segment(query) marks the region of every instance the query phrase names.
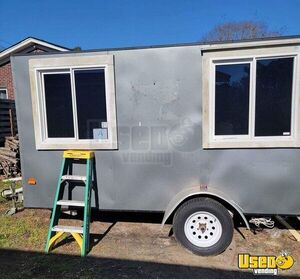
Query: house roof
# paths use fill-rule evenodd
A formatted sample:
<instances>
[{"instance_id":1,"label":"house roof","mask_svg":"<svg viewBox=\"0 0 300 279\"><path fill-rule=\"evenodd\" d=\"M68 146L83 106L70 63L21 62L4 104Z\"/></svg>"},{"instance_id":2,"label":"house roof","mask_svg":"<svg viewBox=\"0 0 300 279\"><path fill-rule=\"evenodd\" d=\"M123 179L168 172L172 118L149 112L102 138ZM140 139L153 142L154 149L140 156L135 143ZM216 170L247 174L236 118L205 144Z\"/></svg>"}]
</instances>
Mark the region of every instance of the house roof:
<instances>
[{"instance_id":1,"label":"house roof","mask_svg":"<svg viewBox=\"0 0 300 279\"><path fill-rule=\"evenodd\" d=\"M32 37L29 37L1 51L0 52L0 60L6 59L7 58L11 55L20 52L25 49L33 45L38 45L44 47L48 49L52 49L54 51L69 51L70 49L43 40Z\"/></svg>"}]
</instances>

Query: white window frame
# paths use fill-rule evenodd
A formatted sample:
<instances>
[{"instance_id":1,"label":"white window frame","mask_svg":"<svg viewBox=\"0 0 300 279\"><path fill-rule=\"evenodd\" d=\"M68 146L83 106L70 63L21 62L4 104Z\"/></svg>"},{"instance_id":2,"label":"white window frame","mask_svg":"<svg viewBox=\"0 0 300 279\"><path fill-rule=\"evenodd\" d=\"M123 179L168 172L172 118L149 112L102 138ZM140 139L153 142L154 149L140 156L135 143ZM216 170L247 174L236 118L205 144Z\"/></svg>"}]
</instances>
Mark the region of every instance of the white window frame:
<instances>
[{"instance_id":1,"label":"white window frame","mask_svg":"<svg viewBox=\"0 0 300 279\"><path fill-rule=\"evenodd\" d=\"M203 95L203 148L257 148L300 147L299 130L300 132L299 121L300 113L298 108L299 98L299 51L286 51L292 48L285 48L268 49L264 50L260 49L248 50L244 50L220 51L216 53L211 52L203 56L203 85L202 89ZM292 93L291 124L290 136L273 136L259 137L254 135L255 131L255 122L256 64L257 60L274 58L287 58L294 57ZM216 65L229 64L239 64L241 63L250 63L249 106L249 130L248 135L215 135L215 69ZM242 55L235 55L239 53ZM246 53L245 56L241 54Z\"/></svg>"},{"instance_id":2,"label":"white window frame","mask_svg":"<svg viewBox=\"0 0 300 279\"><path fill-rule=\"evenodd\" d=\"M45 149L82 149L86 150L109 149L118 149L117 140L116 115L114 71L113 55L96 54L88 56L70 56L33 59L29 59L29 65L31 89L34 127L35 133L36 149L40 150ZM77 107L76 102L74 72L79 69L83 70L96 69L104 69L105 75L106 104L107 116L108 139L79 139L78 134ZM74 130L74 138L48 138L46 115L44 80L44 75L49 74L59 74L62 73L70 73L71 87Z\"/></svg>"},{"instance_id":3,"label":"white window frame","mask_svg":"<svg viewBox=\"0 0 300 279\"><path fill-rule=\"evenodd\" d=\"M3 100L8 99L8 92L7 88L2 88L4 87L1 88L0 86L0 92L2 90L6 92L6 98L3 98L5 99Z\"/></svg>"},{"instance_id":4,"label":"white window frame","mask_svg":"<svg viewBox=\"0 0 300 279\"><path fill-rule=\"evenodd\" d=\"M244 139L250 139L251 127L250 123L252 122L251 119L251 106L252 108L251 99L251 91L252 83L253 83L251 79L252 76L251 71L252 73L252 68L253 60L247 59L246 60L242 59L240 60L227 60L225 61L221 60L217 60L212 62L213 71L212 81L213 79L212 85L211 92L212 90L211 99L211 103L210 101L212 114L211 119L211 129L213 141L223 141L227 140ZM216 78L215 80L216 74L215 76L216 66L219 65L237 65L240 64L250 64L249 93L249 108L248 131L248 135L215 135L215 86Z\"/></svg>"}]
</instances>

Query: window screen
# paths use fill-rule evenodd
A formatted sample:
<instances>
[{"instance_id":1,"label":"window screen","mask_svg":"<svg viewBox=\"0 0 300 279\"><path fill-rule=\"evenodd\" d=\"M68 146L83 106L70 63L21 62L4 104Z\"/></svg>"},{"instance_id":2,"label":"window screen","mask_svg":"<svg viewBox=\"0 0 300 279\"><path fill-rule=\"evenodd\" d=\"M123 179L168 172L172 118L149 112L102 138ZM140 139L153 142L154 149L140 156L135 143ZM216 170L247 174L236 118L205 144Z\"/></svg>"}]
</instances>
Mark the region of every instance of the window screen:
<instances>
[{"instance_id":1,"label":"window screen","mask_svg":"<svg viewBox=\"0 0 300 279\"><path fill-rule=\"evenodd\" d=\"M289 136L291 132L292 82L293 84L293 58L282 58L278 59L265 59L257 61L256 88L255 136Z\"/></svg>"},{"instance_id":2,"label":"window screen","mask_svg":"<svg viewBox=\"0 0 300 279\"><path fill-rule=\"evenodd\" d=\"M103 138L107 137L107 115L106 108L105 85L105 74L104 69L92 69L90 70L75 70L75 85L76 97L77 109L78 127L79 139L84 139Z\"/></svg>"},{"instance_id":3,"label":"window screen","mask_svg":"<svg viewBox=\"0 0 300 279\"><path fill-rule=\"evenodd\" d=\"M58 74L44 74L45 101L46 109L46 115L48 134L48 138L70 138L74 137L74 126L73 119L72 98L71 92L70 73L60 73Z\"/></svg>"},{"instance_id":4,"label":"window screen","mask_svg":"<svg viewBox=\"0 0 300 279\"><path fill-rule=\"evenodd\" d=\"M244 63L242 64L220 65L216 65L215 90L215 135L241 135L248 134L249 106L249 93L250 71L250 63Z\"/></svg>"}]
</instances>

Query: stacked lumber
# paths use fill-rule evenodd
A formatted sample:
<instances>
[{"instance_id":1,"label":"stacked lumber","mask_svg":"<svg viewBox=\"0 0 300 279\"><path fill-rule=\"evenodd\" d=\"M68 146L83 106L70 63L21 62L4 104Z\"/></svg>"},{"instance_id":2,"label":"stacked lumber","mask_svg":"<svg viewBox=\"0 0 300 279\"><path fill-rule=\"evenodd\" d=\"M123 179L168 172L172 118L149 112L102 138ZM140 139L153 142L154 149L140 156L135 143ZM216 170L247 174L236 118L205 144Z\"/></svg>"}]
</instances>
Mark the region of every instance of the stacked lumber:
<instances>
[{"instance_id":1,"label":"stacked lumber","mask_svg":"<svg viewBox=\"0 0 300 279\"><path fill-rule=\"evenodd\" d=\"M19 141L18 136L14 136L14 137L10 136L12 137L5 137L5 140L4 147L0 147L0 176L4 176L6 178L15 177L20 175L21 174L20 170L20 166L19 145Z\"/></svg>"}]
</instances>

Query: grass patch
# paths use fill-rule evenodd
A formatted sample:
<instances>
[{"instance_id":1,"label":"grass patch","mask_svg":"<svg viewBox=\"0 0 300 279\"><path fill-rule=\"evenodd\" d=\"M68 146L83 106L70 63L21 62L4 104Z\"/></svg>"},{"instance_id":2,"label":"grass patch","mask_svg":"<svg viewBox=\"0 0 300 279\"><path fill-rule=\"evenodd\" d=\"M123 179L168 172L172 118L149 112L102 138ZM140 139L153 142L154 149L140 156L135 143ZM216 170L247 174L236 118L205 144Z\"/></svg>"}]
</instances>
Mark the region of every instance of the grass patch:
<instances>
[{"instance_id":1,"label":"grass patch","mask_svg":"<svg viewBox=\"0 0 300 279\"><path fill-rule=\"evenodd\" d=\"M47 227L39 222L39 218L34 211L27 211L25 215L22 212L12 216L8 216L4 215L4 212L11 207L11 201L7 200L0 195L0 248L25 248L33 248L33 250L43 248L45 237L47 234ZM5 189L9 188L11 182L6 182L0 181L0 192ZM22 184L19 180L16 184L16 188L20 188ZM22 204L18 204L18 208L22 206Z\"/></svg>"},{"instance_id":2,"label":"grass patch","mask_svg":"<svg viewBox=\"0 0 300 279\"><path fill-rule=\"evenodd\" d=\"M27 248L38 249L42 249L44 244L45 238L47 234L47 227L39 224L38 220L31 212L31 214L24 216L20 219L17 215L13 216L0 215L0 248L15 248L24 247L24 244Z\"/></svg>"},{"instance_id":3,"label":"grass patch","mask_svg":"<svg viewBox=\"0 0 300 279\"><path fill-rule=\"evenodd\" d=\"M11 216L4 215L4 212L11 207L12 202L0 197L0 260L2 267L0 278L16 279L17 278L38 278L42 279L51 278L92 278L94 274L95 259L91 262L88 269L86 267L86 260L76 256L67 256L53 253L48 255L43 253L48 230L49 220L48 214L44 214L41 210L27 209ZM5 189L9 188L11 182L6 182L0 181L0 192ZM19 181L16 186L21 188L21 184Z\"/></svg>"},{"instance_id":4,"label":"grass patch","mask_svg":"<svg viewBox=\"0 0 300 279\"><path fill-rule=\"evenodd\" d=\"M7 182L0 181L0 193L5 189L9 188L9 183ZM0 194L0 203L2 203L6 202L6 198L5 200Z\"/></svg>"}]
</instances>

